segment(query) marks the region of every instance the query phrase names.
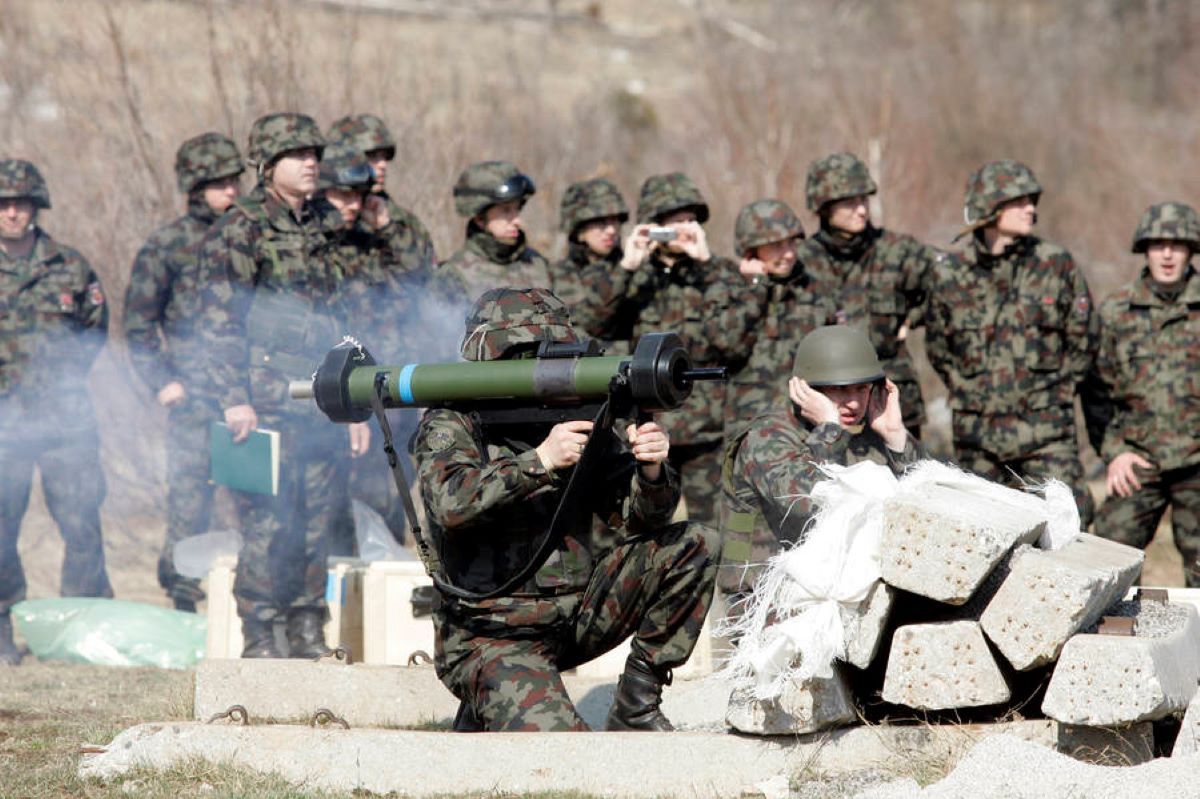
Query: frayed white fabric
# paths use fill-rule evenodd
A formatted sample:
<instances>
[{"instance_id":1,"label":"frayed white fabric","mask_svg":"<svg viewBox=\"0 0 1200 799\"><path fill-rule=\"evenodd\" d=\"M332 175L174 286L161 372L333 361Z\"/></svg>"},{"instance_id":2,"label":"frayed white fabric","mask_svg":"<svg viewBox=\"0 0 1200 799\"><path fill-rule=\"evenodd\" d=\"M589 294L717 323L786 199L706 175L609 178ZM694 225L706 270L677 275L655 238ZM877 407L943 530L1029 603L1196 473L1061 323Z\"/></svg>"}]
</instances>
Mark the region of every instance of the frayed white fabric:
<instances>
[{"instance_id":1,"label":"frayed white fabric","mask_svg":"<svg viewBox=\"0 0 1200 799\"><path fill-rule=\"evenodd\" d=\"M973 491L1022 507L1047 518L1047 530L1039 542L1043 548L1058 549L1079 534L1079 517L1070 489L1053 478L1041 487L1046 499L1007 488L938 461L926 460L913 465L899 481L887 466L865 461L852 466L824 464L817 466L827 479L815 484L810 497L815 511L802 542L770 559L741 617L719 625L719 633L738 642L719 675L760 700L778 697L788 682L831 677L834 660L845 659L846 637L842 614L860 613L862 603L881 577L880 560L884 501L932 482L963 490L965 504Z\"/></svg>"}]
</instances>

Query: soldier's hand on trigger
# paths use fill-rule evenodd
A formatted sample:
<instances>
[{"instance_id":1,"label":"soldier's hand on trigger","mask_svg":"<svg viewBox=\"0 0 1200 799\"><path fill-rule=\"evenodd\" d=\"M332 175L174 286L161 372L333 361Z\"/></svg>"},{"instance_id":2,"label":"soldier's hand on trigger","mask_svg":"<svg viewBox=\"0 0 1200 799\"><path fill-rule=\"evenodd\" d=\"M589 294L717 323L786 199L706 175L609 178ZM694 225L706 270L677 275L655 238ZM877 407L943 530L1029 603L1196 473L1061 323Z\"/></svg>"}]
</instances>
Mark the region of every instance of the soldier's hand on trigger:
<instances>
[{"instance_id":1,"label":"soldier's hand on trigger","mask_svg":"<svg viewBox=\"0 0 1200 799\"><path fill-rule=\"evenodd\" d=\"M677 238L669 244L670 249L684 253L696 261L703 262L710 260L711 254L708 246L705 230L698 221L676 223L672 225L677 231Z\"/></svg>"},{"instance_id":2,"label":"soldier's hand on trigger","mask_svg":"<svg viewBox=\"0 0 1200 799\"><path fill-rule=\"evenodd\" d=\"M634 226L624 244L623 255L620 265L624 270L635 271L644 264L653 250L657 247L658 243L650 240L649 233L651 225L643 224Z\"/></svg>"},{"instance_id":3,"label":"soldier's hand on trigger","mask_svg":"<svg viewBox=\"0 0 1200 799\"><path fill-rule=\"evenodd\" d=\"M172 381L159 390L157 394L157 402L164 407L170 408L180 404L187 398L187 392L183 385L178 381Z\"/></svg>"},{"instance_id":4,"label":"soldier's hand on trigger","mask_svg":"<svg viewBox=\"0 0 1200 799\"><path fill-rule=\"evenodd\" d=\"M876 383L873 387L866 417L871 429L881 437L888 448L895 452L903 452L907 441L907 431L904 426L900 404L898 387L889 379L885 379L882 384Z\"/></svg>"},{"instance_id":5,"label":"soldier's hand on trigger","mask_svg":"<svg viewBox=\"0 0 1200 799\"><path fill-rule=\"evenodd\" d=\"M370 228L377 231L386 227L390 222L390 215L388 211L387 202L384 198L373 194L368 194L364 199L361 212L361 217Z\"/></svg>"},{"instance_id":6,"label":"soldier's hand on trigger","mask_svg":"<svg viewBox=\"0 0 1200 799\"><path fill-rule=\"evenodd\" d=\"M234 443L239 443L245 440L248 436L257 426L257 416L252 406L247 404L230 407L224 411L224 420L232 434Z\"/></svg>"},{"instance_id":7,"label":"soldier's hand on trigger","mask_svg":"<svg viewBox=\"0 0 1200 799\"><path fill-rule=\"evenodd\" d=\"M789 381L789 396L792 402L799 408L802 417L815 425L827 423L840 424L840 416L836 405L829 397L813 388L806 381L794 376Z\"/></svg>"},{"instance_id":8,"label":"soldier's hand on trigger","mask_svg":"<svg viewBox=\"0 0 1200 799\"><path fill-rule=\"evenodd\" d=\"M653 482L660 479L662 472L662 465L667 459L669 452L669 438L666 431L656 422L651 421L636 425L632 423L626 427L626 434L632 453L639 464L643 478Z\"/></svg>"},{"instance_id":9,"label":"soldier's hand on trigger","mask_svg":"<svg viewBox=\"0 0 1200 799\"><path fill-rule=\"evenodd\" d=\"M1108 465L1106 471L1106 483L1108 494L1124 497L1128 497L1142 488L1142 483L1136 472L1136 467L1148 470L1153 468L1152 464L1138 454L1131 452L1123 452L1115 457Z\"/></svg>"},{"instance_id":10,"label":"soldier's hand on trigger","mask_svg":"<svg viewBox=\"0 0 1200 799\"><path fill-rule=\"evenodd\" d=\"M536 449L537 454L544 467L549 471L560 470L574 465L579 462L593 425L589 420L577 420L555 424L547 437Z\"/></svg>"},{"instance_id":11,"label":"soldier's hand on trigger","mask_svg":"<svg viewBox=\"0 0 1200 799\"><path fill-rule=\"evenodd\" d=\"M368 452L370 443L370 428L368 424L364 423L352 423L348 425L348 430L351 456L354 458L360 457Z\"/></svg>"}]
</instances>

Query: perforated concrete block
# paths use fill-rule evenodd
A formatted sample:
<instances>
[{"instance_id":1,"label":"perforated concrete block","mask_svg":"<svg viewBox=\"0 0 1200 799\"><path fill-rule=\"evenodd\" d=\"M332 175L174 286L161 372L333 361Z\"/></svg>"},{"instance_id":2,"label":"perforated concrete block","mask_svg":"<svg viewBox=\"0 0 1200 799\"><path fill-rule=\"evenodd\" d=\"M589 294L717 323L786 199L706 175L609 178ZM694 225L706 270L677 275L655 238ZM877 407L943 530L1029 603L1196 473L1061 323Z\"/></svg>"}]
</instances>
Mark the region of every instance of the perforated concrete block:
<instances>
[{"instance_id":1,"label":"perforated concrete block","mask_svg":"<svg viewBox=\"0 0 1200 799\"><path fill-rule=\"evenodd\" d=\"M769 700L756 700L747 691L736 691L731 695L725 722L739 732L762 735L788 735L814 732L851 723L856 719L855 707L851 692L842 674L836 669L832 678L790 682L779 697Z\"/></svg>"},{"instance_id":2,"label":"perforated concrete block","mask_svg":"<svg viewBox=\"0 0 1200 799\"><path fill-rule=\"evenodd\" d=\"M898 629L893 637L882 694L884 701L920 709L935 710L981 706L1001 703L1010 699L1011 691L976 621L957 621L940 623L907 625Z\"/></svg>"}]
</instances>

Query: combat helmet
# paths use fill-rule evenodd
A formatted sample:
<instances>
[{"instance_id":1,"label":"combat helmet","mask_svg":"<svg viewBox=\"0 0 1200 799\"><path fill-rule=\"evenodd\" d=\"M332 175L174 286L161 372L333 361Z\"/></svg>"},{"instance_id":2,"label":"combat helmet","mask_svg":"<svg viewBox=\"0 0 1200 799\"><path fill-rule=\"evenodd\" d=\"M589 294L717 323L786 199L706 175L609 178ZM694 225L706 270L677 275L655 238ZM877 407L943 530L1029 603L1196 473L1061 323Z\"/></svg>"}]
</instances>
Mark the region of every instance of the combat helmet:
<instances>
[{"instance_id":1,"label":"combat helmet","mask_svg":"<svg viewBox=\"0 0 1200 799\"><path fill-rule=\"evenodd\" d=\"M847 198L876 194L878 189L865 163L852 153L844 152L828 155L813 161L809 168L806 179L806 207L815 214L828 203Z\"/></svg>"},{"instance_id":2,"label":"combat helmet","mask_svg":"<svg viewBox=\"0 0 1200 799\"><path fill-rule=\"evenodd\" d=\"M571 325L568 308L559 298L547 289L535 288L496 288L484 292L476 301L467 316L464 336L460 349L462 357L469 361L496 360L511 357L518 349L532 349L542 341L571 342L580 340Z\"/></svg>"},{"instance_id":3,"label":"combat helmet","mask_svg":"<svg viewBox=\"0 0 1200 799\"><path fill-rule=\"evenodd\" d=\"M623 223L629 220L629 210L617 187L609 180L602 178L597 178L574 183L569 186L562 197L560 211L560 228L570 238L582 224L592 220L615 216Z\"/></svg>"},{"instance_id":4,"label":"combat helmet","mask_svg":"<svg viewBox=\"0 0 1200 799\"><path fill-rule=\"evenodd\" d=\"M797 348L792 374L814 387L833 386L844 386L874 382L884 378L883 368L875 350L865 332L858 328L844 325L819 326L803 338Z\"/></svg>"},{"instance_id":5,"label":"combat helmet","mask_svg":"<svg viewBox=\"0 0 1200 799\"><path fill-rule=\"evenodd\" d=\"M290 151L308 148L315 148L319 159L327 142L313 119L307 115L295 113L279 112L264 116L255 121L250 131L248 153L250 162L260 170L270 165L280 156Z\"/></svg>"},{"instance_id":6,"label":"combat helmet","mask_svg":"<svg viewBox=\"0 0 1200 799\"><path fill-rule=\"evenodd\" d=\"M693 208L698 222L702 224L708 220L710 214L708 205L698 188L686 175L680 172L650 176L641 186L637 209L637 220L639 224L653 223L674 212Z\"/></svg>"},{"instance_id":7,"label":"combat helmet","mask_svg":"<svg viewBox=\"0 0 1200 799\"><path fill-rule=\"evenodd\" d=\"M1192 252L1200 251L1200 222L1194 209L1189 205L1179 202L1165 202L1150 206L1144 213L1134 233L1131 252L1136 253L1145 253L1150 240L1169 240L1186 242Z\"/></svg>"},{"instance_id":8,"label":"combat helmet","mask_svg":"<svg viewBox=\"0 0 1200 799\"><path fill-rule=\"evenodd\" d=\"M369 192L375 180L375 173L363 152L357 147L347 143L337 142L327 146L320 164L316 190L323 190L332 188L355 189Z\"/></svg>"},{"instance_id":9,"label":"combat helmet","mask_svg":"<svg viewBox=\"0 0 1200 799\"><path fill-rule=\"evenodd\" d=\"M385 158L389 161L395 158L397 145L385 122L378 116L371 114L348 115L337 120L331 125L327 137L330 142L342 142L358 148L363 154L379 150L385 151Z\"/></svg>"},{"instance_id":10,"label":"combat helmet","mask_svg":"<svg viewBox=\"0 0 1200 799\"><path fill-rule=\"evenodd\" d=\"M485 161L471 164L460 175L453 188L456 213L466 218L474 217L493 205L514 200L524 201L536 193L535 183L515 165L506 161Z\"/></svg>"},{"instance_id":11,"label":"combat helmet","mask_svg":"<svg viewBox=\"0 0 1200 799\"><path fill-rule=\"evenodd\" d=\"M230 138L215 132L207 132L187 140L177 150L174 168L180 193L188 194L209 182L241 174L246 167L235 144Z\"/></svg>"},{"instance_id":12,"label":"combat helmet","mask_svg":"<svg viewBox=\"0 0 1200 799\"><path fill-rule=\"evenodd\" d=\"M966 187L964 207L964 221L967 227L964 233L972 231L990 224L997 218L999 207L1006 202L1025 196L1033 196L1035 204L1043 190L1031 169L1023 163L1010 159L988 162L970 176Z\"/></svg>"},{"instance_id":13,"label":"combat helmet","mask_svg":"<svg viewBox=\"0 0 1200 799\"><path fill-rule=\"evenodd\" d=\"M29 199L37 209L49 209L51 205L48 189L44 180L38 169L31 162L20 159L0 159L0 199Z\"/></svg>"},{"instance_id":14,"label":"combat helmet","mask_svg":"<svg viewBox=\"0 0 1200 799\"><path fill-rule=\"evenodd\" d=\"M742 208L738 215L735 225L735 248L739 256L745 257L755 248L762 245L797 238L804 238L804 231L801 223L789 205L777 199L762 199L751 203Z\"/></svg>"}]
</instances>

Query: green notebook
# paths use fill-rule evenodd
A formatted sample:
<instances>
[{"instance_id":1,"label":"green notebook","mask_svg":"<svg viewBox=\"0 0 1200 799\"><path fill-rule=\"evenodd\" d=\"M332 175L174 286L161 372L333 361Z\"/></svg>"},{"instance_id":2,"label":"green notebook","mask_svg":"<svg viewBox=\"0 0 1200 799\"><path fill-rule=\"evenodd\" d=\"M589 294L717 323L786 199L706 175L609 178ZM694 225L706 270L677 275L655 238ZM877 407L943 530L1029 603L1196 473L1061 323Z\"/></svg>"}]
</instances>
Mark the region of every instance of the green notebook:
<instances>
[{"instance_id":1,"label":"green notebook","mask_svg":"<svg viewBox=\"0 0 1200 799\"><path fill-rule=\"evenodd\" d=\"M273 430L257 429L251 432L245 441L235 444L227 425L221 422L213 422L210 429L210 475L213 482L238 490L274 496L278 493L279 471L279 433Z\"/></svg>"}]
</instances>

